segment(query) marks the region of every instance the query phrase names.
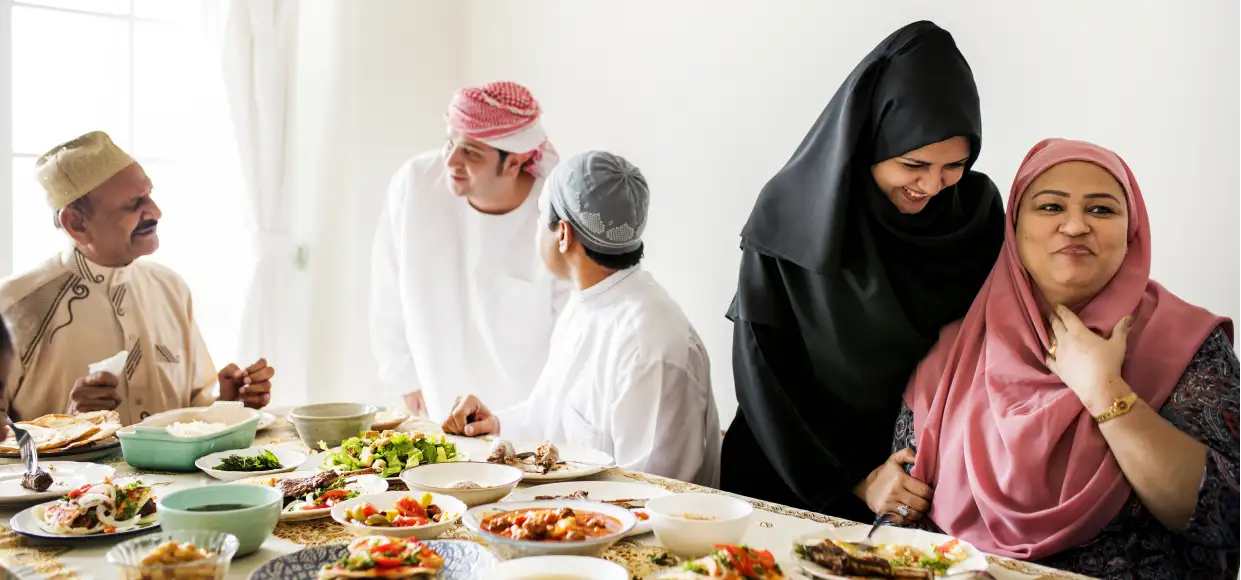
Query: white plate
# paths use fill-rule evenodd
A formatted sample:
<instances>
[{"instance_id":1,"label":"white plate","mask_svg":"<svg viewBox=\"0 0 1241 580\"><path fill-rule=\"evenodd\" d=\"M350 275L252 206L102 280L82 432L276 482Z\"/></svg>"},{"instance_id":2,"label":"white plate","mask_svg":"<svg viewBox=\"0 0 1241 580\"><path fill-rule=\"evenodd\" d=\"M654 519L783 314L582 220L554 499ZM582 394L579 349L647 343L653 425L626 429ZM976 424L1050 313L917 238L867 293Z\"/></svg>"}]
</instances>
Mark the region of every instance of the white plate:
<instances>
[{"instance_id":1,"label":"white plate","mask_svg":"<svg viewBox=\"0 0 1241 580\"><path fill-rule=\"evenodd\" d=\"M385 492L388 488L388 482L384 479L374 475L363 475L349 478L346 488L357 491L361 495L367 495ZM303 470L259 477L254 477L238 480L231 483L270 485L274 487L274 481L290 478L312 477L321 471L315 470ZM319 509L290 512L281 511L280 521L291 522L311 520L330 516L332 507Z\"/></svg>"},{"instance_id":2,"label":"white plate","mask_svg":"<svg viewBox=\"0 0 1241 580\"><path fill-rule=\"evenodd\" d=\"M523 481L545 481L550 482L571 480L594 475L615 466L613 458L606 453L590 448L556 444L562 464L557 465L551 473L542 474L523 472ZM535 451L541 443L513 441L514 450L518 454Z\"/></svg>"},{"instance_id":3,"label":"white plate","mask_svg":"<svg viewBox=\"0 0 1241 580\"><path fill-rule=\"evenodd\" d=\"M929 552L934 546L953 540L951 536L933 533L915 529L893 526L883 526L877 530L870 540L875 544L906 544ZM815 544L825 539L833 539L852 542L858 542L864 539L871 526L859 525L842 528L830 528L798 538L794 544ZM988 567L986 556L969 543L958 539L960 545L968 555L966 560L948 569L947 575L985 571ZM848 578L831 574L821 567L802 558L794 552L790 556L809 578L828 580L848 580Z\"/></svg>"},{"instance_id":4,"label":"white plate","mask_svg":"<svg viewBox=\"0 0 1241 580\"><path fill-rule=\"evenodd\" d=\"M379 527L347 522L345 513L359 504L368 503L380 511L395 509L395 503L404 497L409 497L417 501L423 494L418 492L402 491L390 491L377 494L362 495L338 504L331 509L332 518L346 528L351 534L361 537L373 535L380 535L401 538L415 538L419 540L428 540L438 538L459 521L461 517L468 509L464 503L453 497L432 492L432 504L437 506L446 514L454 516L443 521L420 526L400 527Z\"/></svg>"},{"instance_id":5,"label":"white plate","mask_svg":"<svg viewBox=\"0 0 1241 580\"><path fill-rule=\"evenodd\" d=\"M120 538L153 531L159 529L158 519L154 522L128 530L111 534L99 533L84 535L68 535L49 533L39 524L45 509L55 504L58 500L36 505L20 512L10 519L10 526L13 531L24 536L45 539L78 541L85 540L97 540L103 538Z\"/></svg>"},{"instance_id":6,"label":"white plate","mask_svg":"<svg viewBox=\"0 0 1241 580\"><path fill-rule=\"evenodd\" d=\"M259 422L256 428L256 431L261 431L272 427L278 419L274 414L260 410L259 413Z\"/></svg>"},{"instance_id":7,"label":"white plate","mask_svg":"<svg viewBox=\"0 0 1241 580\"><path fill-rule=\"evenodd\" d=\"M630 576L629 571L616 563L599 558L580 556L536 556L505 561L488 571L488 578L495 580L516 580L545 577L600 580L628 580Z\"/></svg>"},{"instance_id":8,"label":"white plate","mask_svg":"<svg viewBox=\"0 0 1241 580\"><path fill-rule=\"evenodd\" d=\"M581 482L565 482L540 485L514 491L503 501L536 501L536 496L568 496L577 490L588 492L588 501L600 501L624 499L650 499L669 495L673 493L661 487L648 484L605 481L585 481ZM650 519L643 519L638 514L645 514L645 509L632 510L638 518L638 525L626 535L626 537L644 534L652 531Z\"/></svg>"},{"instance_id":9,"label":"white plate","mask_svg":"<svg viewBox=\"0 0 1241 580\"><path fill-rule=\"evenodd\" d=\"M40 461L38 466L54 478L52 486L46 492L37 492L21 487L21 476L26 472L21 464L0 466L0 504L15 504L37 502L58 498L73 490L88 484L99 483L115 474L115 468L98 464L61 461Z\"/></svg>"},{"instance_id":10,"label":"white plate","mask_svg":"<svg viewBox=\"0 0 1241 580\"><path fill-rule=\"evenodd\" d=\"M274 447L253 447L251 448L230 450L207 455L195 461L195 466L212 477L222 481L230 482L255 477L291 472L303 465L307 459L305 455L296 451ZM257 456L263 450L269 451L276 457L283 467L279 469L249 472L216 470L212 468L218 465L223 458L235 455L247 456Z\"/></svg>"},{"instance_id":11,"label":"white plate","mask_svg":"<svg viewBox=\"0 0 1241 580\"><path fill-rule=\"evenodd\" d=\"M87 461L120 453L120 441L115 435L87 445L70 449L39 453L40 463L45 459L55 459L69 461ZM20 453L0 453L0 464L17 464L21 462Z\"/></svg>"}]
</instances>

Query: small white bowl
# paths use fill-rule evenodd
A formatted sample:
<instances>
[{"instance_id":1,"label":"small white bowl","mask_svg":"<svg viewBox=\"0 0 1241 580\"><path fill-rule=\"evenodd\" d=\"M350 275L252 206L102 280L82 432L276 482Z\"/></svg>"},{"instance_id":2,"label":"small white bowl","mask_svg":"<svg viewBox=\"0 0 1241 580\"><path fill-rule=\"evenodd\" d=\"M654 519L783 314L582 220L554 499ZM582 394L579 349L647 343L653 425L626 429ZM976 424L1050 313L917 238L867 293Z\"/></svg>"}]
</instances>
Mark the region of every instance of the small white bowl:
<instances>
[{"instance_id":1,"label":"small white bowl","mask_svg":"<svg viewBox=\"0 0 1241 580\"><path fill-rule=\"evenodd\" d=\"M721 494L679 494L649 499L645 506L658 542L676 555L685 558L696 558L708 555L716 544L739 544L744 537L754 509L748 502ZM688 519L686 514L713 518L709 520Z\"/></svg>"},{"instance_id":2,"label":"small white bowl","mask_svg":"<svg viewBox=\"0 0 1241 580\"><path fill-rule=\"evenodd\" d=\"M539 556L505 561L487 571L488 580L537 580L547 578L555 578L559 580L630 580L629 572L623 567L613 562L604 559L581 556Z\"/></svg>"},{"instance_id":3,"label":"small white bowl","mask_svg":"<svg viewBox=\"0 0 1241 580\"><path fill-rule=\"evenodd\" d=\"M280 448L255 447L225 451L210 454L195 460L195 466L212 477L225 482L231 482L252 477L257 477L294 471L304 464L307 458L304 454L296 451ZM260 471L227 471L214 469L222 459L233 455L250 456L258 456L262 450L270 451L277 459L283 467L279 469Z\"/></svg>"},{"instance_id":4,"label":"small white bowl","mask_svg":"<svg viewBox=\"0 0 1241 580\"><path fill-rule=\"evenodd\" d=\"M509 495L523 478L522 469L506 465L478 462L450 462L420 465L406 470L400 474L400 479L412 490L449 495L460 500L470 507L494 503ZM474 489L458 489L452 487L456 482L471 481L482 487Z\"/></svg>"},{"instance_id":5,"label":"small white bowl","mask_svg":"<svg viewBox=\"0 0 1241 580\"><path fill-rule=\"evenodd\" d=\"M598 557L636 526L637 518L629 510L608 504L586 501L549 501L516 502L479 506L468 510L462 520L466 527L489 543L501 558L508 559L554 555L568 555ZM529 509L559 509L565 507L577 511L598 513L618 520L622 526L616 532L600 538L582 541L568 541L564 542L546 541L516 540L484 531L481 526L483 518L490 514Z\"/></svg>"},{"instance_id":6,"label":"small white bowl","mask_svg":"<svg viewBox=\"0 0 1241 580\"><path fill-rule=\"evenodd\" d=\"M332 508L331 515L334 520L344 526L349 533L359 537L378 535L400 538L415 538L421 540L428 540L437 538L458 522L468 508L465 504L453 497L441 494L432 493L432 504L439 506L442 512L454 516L441 522L428 524L423 526L399 527L367 526L347 521L346 513L357 505L368 503L380 511L392 510L398 500L407 496L417 500L423 493L410 491L391 491L375 494L363 495L338 504Z\"/></svg>"}]
</instances>

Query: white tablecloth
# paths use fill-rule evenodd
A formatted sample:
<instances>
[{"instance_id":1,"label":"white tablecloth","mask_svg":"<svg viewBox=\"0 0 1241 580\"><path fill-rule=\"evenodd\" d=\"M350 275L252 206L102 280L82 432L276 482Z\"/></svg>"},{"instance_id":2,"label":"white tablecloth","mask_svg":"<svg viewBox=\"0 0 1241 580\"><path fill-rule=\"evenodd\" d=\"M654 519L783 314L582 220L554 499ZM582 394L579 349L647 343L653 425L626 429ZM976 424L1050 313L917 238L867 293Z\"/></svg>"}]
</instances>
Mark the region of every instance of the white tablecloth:
<instances>
[{"instance_id":1,"label":"white tablecloth","mask_svg":"<svg viewBox=\"0 0 1241 580\"><path fill-rule=\"evenodd\" d=\"M105 560L104 555L117 542L108 540L47 543L20 537L7 527L8 520L23 507L0 506L0 564L18 578L87 579L111 580L120 576ZM757 508L743 542L756 548L771 550L788 572L795 570L790 558L791 545L796 538L829 526L836 527L860 524L757 500L748 500ZM241 580L269 560L298 550L305 546L344 543L351 537L329 517L308 522L279 524L274 533L255 554L234 560L228 578ZM637 579L657 569L649 558L663 552L652 534L646 534L621 541L604 556L626 566ZM118 455L96 461L115 466L118 477L141 475L143 482L156 486L157 495L188 487L220 483L203 473L181 474L146 472L129 467L117 451ZM1077 578L1073 575L1003 558L991 558L990 572L998 579L1024 579ZM612 469L588 479L652 483L675 492L720 492L687 483L619 469ZM259 433L256 444L285 446L304 452L309 451L297 438L290 425L281 419L273 428ZM488 445L485 441L454 438L460 448L472 456L485 456ZM477 540L469 531L459 526L444 537ZM402 430L435 428L431 425L420 425L410 422Z\"/></svg>"}]
</instances>

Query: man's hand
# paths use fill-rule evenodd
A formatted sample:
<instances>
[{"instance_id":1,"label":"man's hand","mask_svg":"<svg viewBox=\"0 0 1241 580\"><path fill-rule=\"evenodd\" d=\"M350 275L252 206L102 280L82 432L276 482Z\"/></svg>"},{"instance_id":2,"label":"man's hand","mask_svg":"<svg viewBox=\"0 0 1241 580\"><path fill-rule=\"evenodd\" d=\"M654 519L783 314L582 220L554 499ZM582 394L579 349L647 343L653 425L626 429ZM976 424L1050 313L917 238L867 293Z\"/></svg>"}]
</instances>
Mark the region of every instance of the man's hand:
<instances>
[{"instance_id":1,"label":"man's hand","mask_svg":"<svg viewBox=\"0 0 1241 580\"><path fill-rule=\"evenodd\" d=\"M425 419L429 417L424 398L421 389L409 392L402 395L404 403L412 416Z\"/></svg>"},{"instance_id":2,"label":"man's hand","mask_svg":"<svg viewBox=\"0 0 1241 580\"><path fill-rule=\"evenodd\" d=\"M108 372L96 372L76 380L70 394L68 413L74 413L116 409L122 401L117 388L119 381L118 377Z\"/></svg>"},{"instance_id":3,"label":"man's hand","mask_svg":"<svg viewBox=\"0 0 1241 580\"><path fill-rule=\"evenodd\" d=\"M239 400L247 407L258 409L268 405L270 400L271 379L274 375L274 368L269 366L264 358L260 358L256 363L243 370L236 365L231 363L219 372L218 377L220 389L220 401L232 401Z\"/></svg>"},{"instance_id":4,"label":"man's hand","mask_svg":"<svg viewBox=\"0 0 1241 580\"><path fill-rule=\"evenodd\" d=\"M481 401L473 395L469 395L463 398L459 396L455 401L449 416L441 427L445 432L451 434L463 434L471 437L499 433L500 427L499 421Z\"/></svg>"}]
</instances>

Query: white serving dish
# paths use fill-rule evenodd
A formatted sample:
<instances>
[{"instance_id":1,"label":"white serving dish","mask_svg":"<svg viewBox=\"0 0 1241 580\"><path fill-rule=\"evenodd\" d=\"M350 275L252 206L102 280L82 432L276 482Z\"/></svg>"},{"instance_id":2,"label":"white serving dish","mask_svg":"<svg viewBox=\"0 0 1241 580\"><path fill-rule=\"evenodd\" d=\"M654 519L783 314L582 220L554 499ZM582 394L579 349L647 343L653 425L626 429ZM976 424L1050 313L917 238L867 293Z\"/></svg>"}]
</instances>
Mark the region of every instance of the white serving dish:
<instances>
[{"instance_id":1,"label":"white serving dish","mask_svg":"<svg viewBox=\"0 0 1241 580\"><path fill-rule=\"evenodd\" d=\"M607 504L583 501L535 501L531 502L508 502L475 507L466 512L463 522L466 527L489 543L502 558L511 559L535 556L568 555L598 557L635 527L638 519L628 510ZM620 530L605 537L582 541L562 542L517 540L482 531L481 524L482 518L489 514L526 509L556 509L564 507L589 512L595 512L617 519L621 524Z\"/></svg>"},{"instance_id":2,"label":"white serving dish","mask_svg":"<svg viewBox=\"0 0 1241 580\"><path fill-rule=\"evenodd\" d=\"M215 479L227 482L231 482L249 478L290 472L294 471L303 465L307 459L306 455L296 451L275 447L254 447L250 448L218 452L204 456L195 461L195 466ZM233 455L250 456L258 456L262 450L270 451L284 467L278 469L253 472L216 470L212 467L219 465L222 459Z\"/></svg>"},{"instance_id":3,"label":"white serving dish","mask_svg":"<svg viewBox=\"0 0 1241 580\"><path fill-rule=\"evenodd\" d=\"M608 481L571 481L540 485L518 490L509 495L506 501L537 501L538 496L567 496L577 491L584 491L588 493L588 501L601 501L627 499L650 499L674 494L661 487L649 484ZM646 515L645 507L632 510L638 519L637 525L626 536L642 535L653 531L649 518L644 520L640 514Z\"/></svg>"},{"instance_id":4,"label":"white serving dish","mask_svg":"<svg viewBox=\"0 0 1241 580\"><path fill-rule=\"evenodd\" d=\"M488 571L487 579L492 580L536 580L552 577L562 580L630 580L629 572L623 567L613 562L599 558L580 556L540 556L506 561Z\"/></svg>"},{"instance_id":5,"label":"white serving dish","mask_svg":"<svg viewBox=\"0 0 1241 580\"><path fill-rule=\"evenodd\" d=\"M446 463L423 464L406 470L400 474L400 480L413 490L453 496L469 507L494 503L509 495L522 479L523 475L521 470L512 466L479 462L450 462ZM450 486L459 481L471 481L483 487L476 489L457 489Z\"/></svg>"},{"instance_id":6,"label":"white serving dish","mask_svg":"<svg viewBox=\"0 0 1241 580\"><path fill-rule=\"evenodd\" d=\"M388 490L388 482L384 479L374 475L362 475L347 478L346 488L357 491L360 496L381 493ZM275 488L275 483L282 479L308 477L317 474L318 470L303 470L266 476L254 476L239 480L231 483L265 485ZM331 507L322 509L294 511L290 512L282 510L280 514L280 522L294 522L312 520L331 516Z\"/></svg>"},{"instance_id":7,"label":"white serving dish","mask_svg":"<svg viewBox=\"0 0 1241 580\"><path fill-rule=\"evenodd\" d=\"M898 526L881 526L870 539L873 544L905 544L928 551L935 546L953 540L951 536ZM856 543L864 540L870 526L866 525L858 525L842 528L826 528L821 531L805 535L795 540L794 546L816 544L825 539L831 539ZM946 576L986 571L989 566L986 556L971 544L963 540L957 540L968 557L964 560L947 569ZM848 580L848 578L831 574L825 569L800 557L795 549L790 552L790 557L807 577L817 580Z\"/></svg>"},{"instance_id":8,"label":"white serving dish","mask_svg":"<svg viewBox=\"0 0 1241 580\"><path fill-rule=\"evenodd\" d=\"M542 474L523 471L523 479L529 482L549 482L564 481L582 478L597 474L615 466L615 461L612 456L604 452L588 447L556 443L561 462L550 473ZM515 451L519 454L536 450L542 443L527 441L511 441Z\"/></svg>"},{"instance_id":9,"label":"white serving dish","mask_svg":"<svg viewBox=\"0 0 1241 580\"><path fill-rule=\"evenodd\" d=\"M675 555L685 558L697 558L711 554L714 545L725 544L739 544L743 538L754 509L750 503L727 495L694 493L690 494L679 494L651 499L645 506L654 532L659 543ZM684 518L681 514L690 514L715 518L709 521Z\"/></svg>"},{"instance_id":10,"label":"white serving dish","mask_svg":"<svg viewBox=\"0 0 1241 580\"><path fill-rule=\"evenodd\" d=\"M393 510L397 501L403 497L410 497L416 501L423 493L412 491L389 491L382 493L363 495L334 506L331 511L332 518L343 526L352 534L359 537L378 535L401 538L412 537L421 540L428 540L438 538L459 521L468 508L463 502L451 496L432 493L432 504L439 506L443 513L453 516L443 521L422 526L402 527L386 527L361 525L347 521L346 512L359 504L369 503L381 511Z\"/></svg>"}]
</instances>

